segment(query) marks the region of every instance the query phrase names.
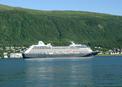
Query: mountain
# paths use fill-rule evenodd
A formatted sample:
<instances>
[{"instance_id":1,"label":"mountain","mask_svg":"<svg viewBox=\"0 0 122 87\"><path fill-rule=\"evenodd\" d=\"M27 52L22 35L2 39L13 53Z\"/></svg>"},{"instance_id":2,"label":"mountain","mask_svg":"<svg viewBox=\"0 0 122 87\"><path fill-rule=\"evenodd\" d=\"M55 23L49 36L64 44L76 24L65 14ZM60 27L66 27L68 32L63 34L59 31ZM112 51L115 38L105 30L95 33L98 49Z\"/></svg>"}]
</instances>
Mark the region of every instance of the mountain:
<instances>
[{"instance_id":1,"label":"mountain","mask_svg":"<svg viewBox=\"0 0 122 87\"><path fill-rule=\"evenodd\" d=\"M28 46L36 43L40 40L42 40L46 42L50 42L54 44L60 45L64 45L72 41L79 43L83 43L88 45L92 47L98 46L108 48L122 48L122 16L118 16L106 14L94 13L90 12L72 11L43 11L27 9L15 7L6 6L4 5L0 5L0 46Z\"/></svg>"}]
</instances>

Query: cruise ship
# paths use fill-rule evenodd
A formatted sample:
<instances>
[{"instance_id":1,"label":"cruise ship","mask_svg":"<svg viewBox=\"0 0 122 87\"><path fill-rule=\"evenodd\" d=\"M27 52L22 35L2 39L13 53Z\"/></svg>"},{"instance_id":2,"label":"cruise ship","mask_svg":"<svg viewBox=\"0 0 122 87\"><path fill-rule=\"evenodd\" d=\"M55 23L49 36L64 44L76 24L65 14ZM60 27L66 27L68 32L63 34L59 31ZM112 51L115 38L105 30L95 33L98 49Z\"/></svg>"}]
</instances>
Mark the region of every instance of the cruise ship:
<instances>
[{"instance_id":1,"label":"cruise ship","mask_svg":"<svg viewBox=\"0 0 122 87\"><path fill-rule=\"evenodd\" d=\"M74 42L70 42L72 43L68 46L52 46L51 43L46 44L42 41L39 41L37 45L33 45L28 48L23 54L23 58L46 58L55 57L53 58L58 57L84 57L93 56L98 54L98 52L97 52L91 51L93 50L89 47L85 45L81 44L75 44Z\"/></svg>"}]
</instances>

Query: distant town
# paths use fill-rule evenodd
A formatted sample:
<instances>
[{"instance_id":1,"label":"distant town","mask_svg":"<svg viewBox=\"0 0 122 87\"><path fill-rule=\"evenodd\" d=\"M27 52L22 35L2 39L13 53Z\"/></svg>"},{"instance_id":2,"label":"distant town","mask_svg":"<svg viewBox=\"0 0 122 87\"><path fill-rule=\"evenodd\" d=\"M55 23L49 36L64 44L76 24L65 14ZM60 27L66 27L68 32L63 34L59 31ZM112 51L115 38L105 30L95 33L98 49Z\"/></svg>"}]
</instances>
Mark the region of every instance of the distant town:
<instances>
[{"instance_id":1,"label":"distant town","mask_svg":"<svg viewBox=\"0 0 122 87\"><path fill-rule=\"evenodd\" d=\"M10 46L12 47L0 47L0 53L1 51L0 58L22 58L22 53L28 48L26 47L16 47Z\"/></svg>"},{"instance_id":2,"label":"distant town","mask_svg":"<svg viewBox=\"0 0 122 87\"><path fill-rule=\"evenodd\" d=\"M118 56L122 55L122 48L118 48L108 49L100 47L94 47L95 50L101 52L97 55L110 56Z\"/></svg>"}]
</instances>

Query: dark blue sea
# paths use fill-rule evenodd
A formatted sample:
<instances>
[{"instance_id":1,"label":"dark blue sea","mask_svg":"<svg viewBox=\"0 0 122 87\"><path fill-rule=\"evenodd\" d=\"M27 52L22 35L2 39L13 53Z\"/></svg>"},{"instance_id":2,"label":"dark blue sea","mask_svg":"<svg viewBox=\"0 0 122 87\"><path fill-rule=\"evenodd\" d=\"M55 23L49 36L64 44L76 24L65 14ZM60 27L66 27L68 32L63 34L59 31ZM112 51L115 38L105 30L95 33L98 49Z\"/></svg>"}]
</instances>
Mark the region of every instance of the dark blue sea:
<instances>
[{"instance_id":1,"label":"dark blue sea","mask_svg":"<svg viewBox=\"0 0 122 87\"><path fill-rule=\"evenodd\" d=\"M95 56L97 57L73 58L69 58L71 59L65 58L50 58L46 59L42 58L30 59L1 59L0 62L0 87L122 87L122 57L113 56L105 57L99 57Z\"/></svg>"}]
</instances>

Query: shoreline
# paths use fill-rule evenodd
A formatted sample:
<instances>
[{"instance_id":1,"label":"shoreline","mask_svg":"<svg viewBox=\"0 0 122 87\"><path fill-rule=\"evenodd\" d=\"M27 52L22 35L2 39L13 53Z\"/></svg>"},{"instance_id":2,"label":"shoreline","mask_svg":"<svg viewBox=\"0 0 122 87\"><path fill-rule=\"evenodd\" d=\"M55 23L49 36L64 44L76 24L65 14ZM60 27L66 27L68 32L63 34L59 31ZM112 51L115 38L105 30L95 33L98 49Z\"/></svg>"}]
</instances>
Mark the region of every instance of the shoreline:
<instances>
[{"instance_id":1,"label":"shoreline","mask_svg":"<svg viewBox=\"0 0 122 87\"><path fill-rule=\"evenodd\" d=\"M99 54L96 56L122 56L122 54Z\"/></svg>"}]
</instances>

